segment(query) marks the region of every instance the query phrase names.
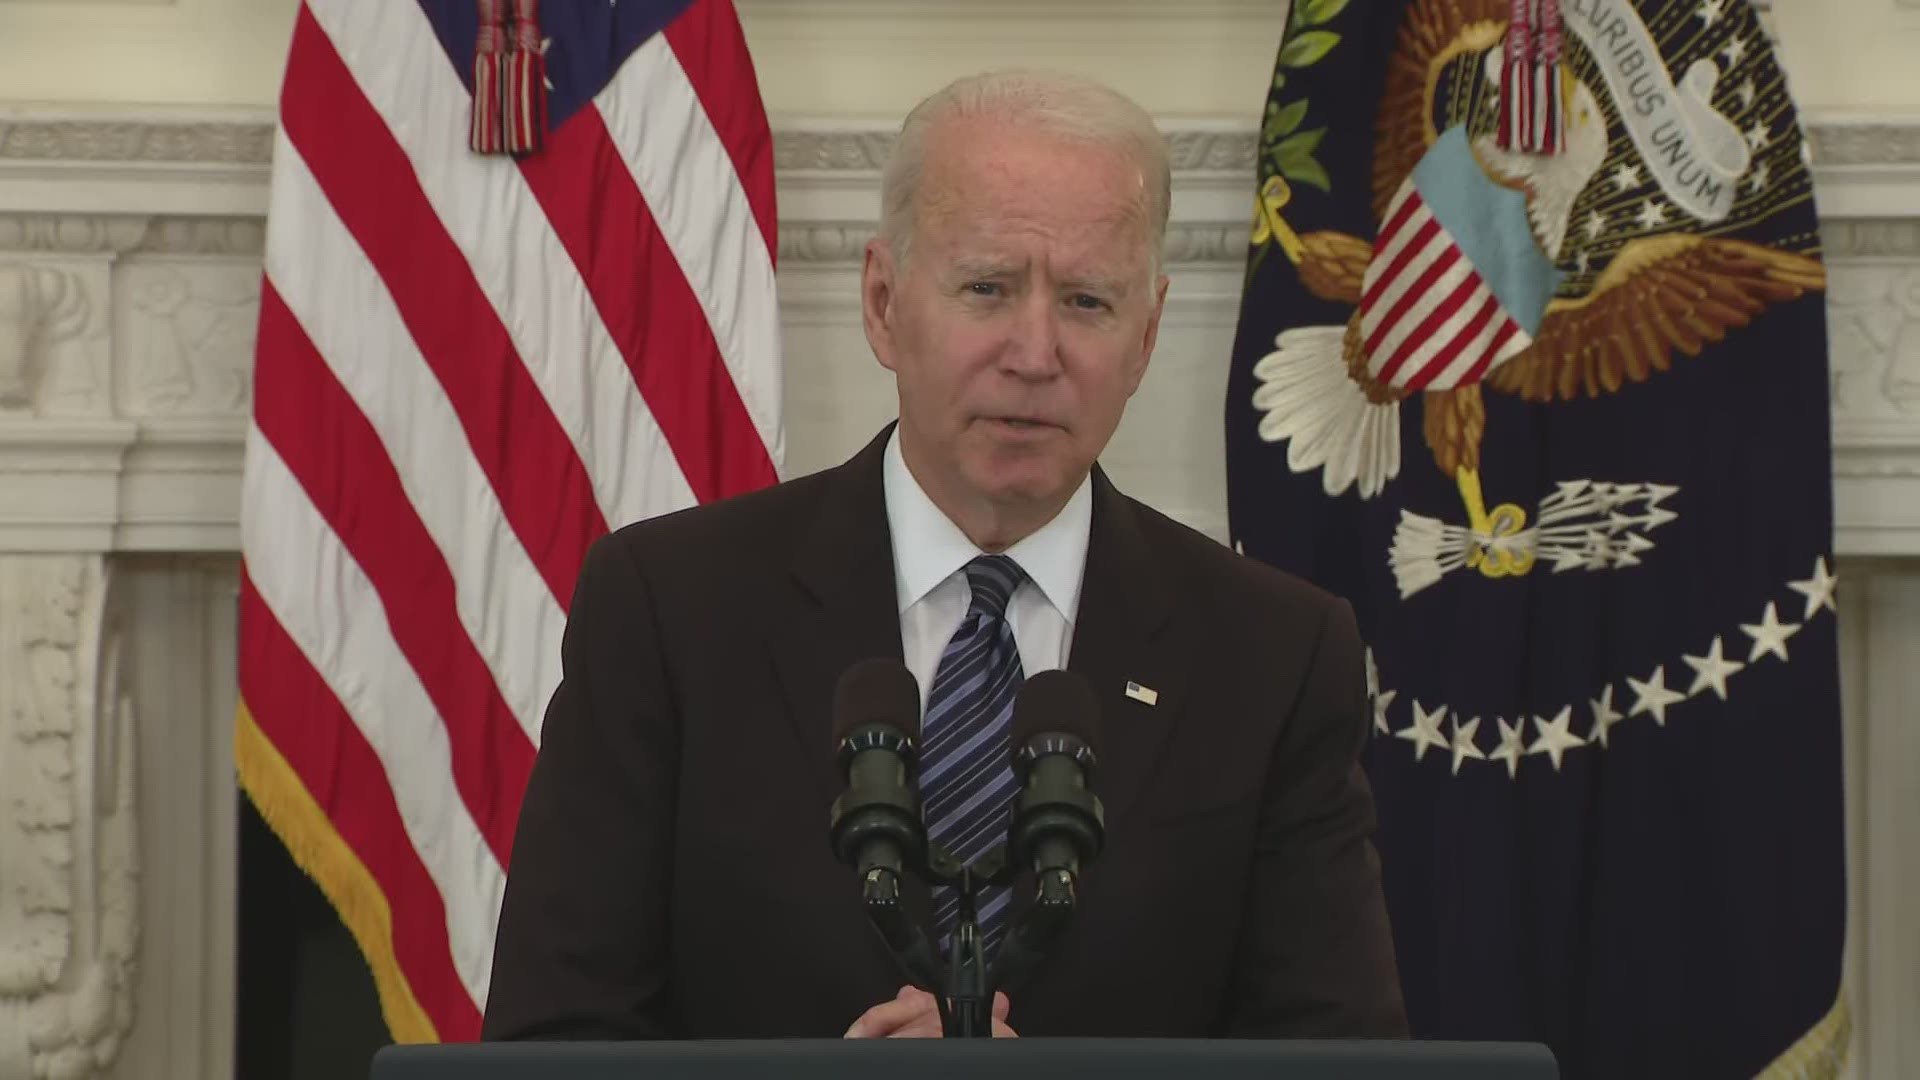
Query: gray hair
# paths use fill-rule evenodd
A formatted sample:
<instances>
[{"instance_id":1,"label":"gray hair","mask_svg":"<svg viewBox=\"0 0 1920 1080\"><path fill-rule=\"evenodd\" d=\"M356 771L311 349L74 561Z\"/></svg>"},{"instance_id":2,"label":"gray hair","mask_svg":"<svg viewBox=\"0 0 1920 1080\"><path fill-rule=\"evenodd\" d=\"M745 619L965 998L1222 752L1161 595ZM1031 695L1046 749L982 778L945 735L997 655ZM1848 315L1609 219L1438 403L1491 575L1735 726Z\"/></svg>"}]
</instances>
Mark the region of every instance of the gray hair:
<instances>
[{"instance_id":1,"label":"gray hair","mask_svg":"<svg viewBox=\"0 0 1920 1080\"><path fill-rule=\"evenodd\" d=\"M1171 168L1168 144L1148 113L1129 98L1096 81L1060 72L1014 70L983 73L957 80L922 101L907 116L882 175L882 209L878 235L890 247L896 262L904 265L910 251L917 193L923 174L928 133L945 117L991 117L1031 126L1056 136L1122 149L1137 163L1144 181L1142 204L1149 231L1153 275L1157 278L1163 264L1166 229L1170 208Z\"/></svg>"}]
</instances>

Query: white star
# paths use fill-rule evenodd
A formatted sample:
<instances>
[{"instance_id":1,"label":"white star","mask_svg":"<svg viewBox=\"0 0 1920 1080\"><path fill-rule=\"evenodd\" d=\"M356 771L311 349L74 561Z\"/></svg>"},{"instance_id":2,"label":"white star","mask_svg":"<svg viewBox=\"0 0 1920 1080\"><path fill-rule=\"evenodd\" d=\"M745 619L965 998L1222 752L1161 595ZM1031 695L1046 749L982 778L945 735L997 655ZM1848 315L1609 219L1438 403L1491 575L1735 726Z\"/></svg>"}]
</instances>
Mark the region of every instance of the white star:
<instances>
[{"instance_id":1,"label":"white star","mask_svg":"<svg viewBox=\"0 0 1920 1080\"><path fill-rule=\"evenodd\" d=\"M1623 715L1617 712L1612 705L1612 685L1608 684L1603 689L1602 695L1598 698L1590 699L1595 717L1594 727L1588 738L1590 743L1597 743L1603 747L1609 746L1609 729L1624 719Z\"/></svg>"},{"instance_id":2,"label":"white star","mask_svg":"<svg viewBox=\"0 0 1920 1080\"><path fill-rule=\"evenodd\" d=\"M1577 272L1581 274L1586 274L1590 272L1591 268L1591 257L1589 252L1583 250L1576 255L1575 264Z\"/></svg>"},{"instance_id":3,"label":"white star","mask_svg":"<svg viewBox=\"0 0 1920 1080\"><path fill-rule=\"evenodd\" d=\"M1501 732L1501 741L1499 747L1489 755L1489 759L1496 762L1505 761L1509 767L1510 778L1516 778L1519 759L1526 751L1524 736L1525 718L1520 718L1510 729L1504 718L1495 718Z\"/></svg>"},{"instance_id":4,"label":"white star","mask_svg":"<svg viewBox=\"0 0 1920 1080\"><path fill-rule=\"evenodd\" d=\"M1695 671L1695 678L1688 691L1688 696L1698 696L1710 687L1720 699L1726 700L1728 696L1726 681L1729 676L1743 669L1745 664L1724 659L1722 638L1715 636L1709 651L1703 658L1684 654L1681 659Z\"/></svg>"},{"instance_id":5,"label":"white star","mask_svg":"<svg viewBox=\"0 0 1920 1080\"><path fill-rule=\"evenodd\" d=\"M1415 746L1415 761L1421 760L1429 747L1445 750L1449 747L1449 741L1441 729L1448 711L1444 705L1429 714L1415 698L1413 702L1414 720L1413 724L1394 733L1398 737L1413 742Z\"/></svg>"},{"instance_id":6,"label":"white star","mask_svg":"<svg viewBox=\"0 0 1920 1080\"><path fill-rule=\"evenodd\" d=\"M1725 57L1729 68L1740 63L1746 54L1748 47L1746 43L1738 37L1734 37L1719 51Z\"/></svg>"},{"instance_id":7,"label":"white star","mask_svg":"<svg viewBox=\"0 0 1920 1080\"><path fill-rule=\"evenodd\" d=\"M1475 737L1481 718L1475 717L1462 726L1456 714L1453 719L1454 730L1452 744L1453 761L1452 766L1453 775L1457 775L1464 760L1470 758L1480 760L1485 760L1485 754L1476 744Z\"/></svg>"},{"instance_id":8,"label":"white star","mask_svg":"<svg viewBox=\"0 0 1920 1080\"><path fill-rule=\"evenodd\" d=\"M1737 93L1741 100L1743 109L1751 109L1757 99L1757 87L1752 79L1746 79L1738 89Z\"/></svg>"},{"instance_id":9,"label":"white star","mask_svg":"<svg viewBox=\"0 0 1920 1080\"><path fill-rule=\"evenodd\" d=\"M1703 29L1710 27L1721 16L1724 0L1702 0L1695 14L1703 22Z\"/></svg>"},{"instance_id":10,"label":"white star","mask_svg":"<svg viewBox=\"0 0 1920 1080\"><path fill-rule=\"evenodd\" d=\"M1364 673L1367 697L1374 711L1374 728L1382 734L1391 734L1385 722L1386 707L1391 701L1391 693L1385 703L1380 700L1380 686L1377 666L1370 646L1364 652Z\"/></svg>"},{"instance_id":11,"label":"white star","mask_svg":"<svg viewBox=\"0 0 1920 1080\"><path fill-rule=\"evenodd\" d=\"M1639 216L1639 221L1643 229L1652 230L1666 223L1667 219L1664 209L1657 199L1647 199Z\"/></svg>"},{"instance_id":12,"label":"white star","mask_svg":"<svg viewBox=\"0 0 1920 1080\"><path fill-rule=\"evenodd\" d=\"M1665 683L1664 666L1656 667L1650 678L1643 682L1628 676L1627 680L1636 697L1628 715L1635 716L1645 714L1652 715L1660 726L1664 726L1666 707L1684 701L1687 695L1668 688Z\"/></svg>"},{"instance_id":13,"label":"white star","mask_svg":"<svg viewBox=\"0 0 1920 1080\"><path fill-rule=\"evenodd\" d=\"M1587 235L1590 240L1597 239L1604 233L1606 226L1606 218L1597 211L1593 211L1587 221L1585 227Z\"/></svg>"},{"instance_id":14,"label":"white star","mask_svg":"<svg viewBox=\"0 0 1920 1080\"><path fill-rule=\"evenodd\" d=\"M1749 664L1765 653L1772 653L1778 656L1783 662L1789 660L1785 642L1799 630L1798 623L1782 623L1778 621L1775 604L1770 601L1765 607L1761 624L1742 624L1740 628L1754 640L1749 657Z\"/></svg>"},{"instance_id":15,"label":"white star","mask_svg":"<svg viewBox=\"0 0 1920 1080\"><path fill-rule=\"evenodd\" d=\"M1757 121L1745 134L1746 140L1753 151L1758 151L1764 149L1770 138L1770 131L1764 122Z\"/></svg>"},{"instance_id":16,"label":"white star","mask_svg":"<svg viewBox=\"0 0 1920 1080\"><path fill-rule=\"evenodd\" d=\"M1616 170L1612 178L1618 192L1624 192L1641 185L1643 178L1639 166L1623 161Z\"/></svg>"},{"instance_id":17,"label":"white star","mask_svg":"<svg viewBox=\"0 0 1920 1080\"><path fill-rule=\"evenodd\" d=\"M1538 738L1527 752L1531 754L1548 754L1557 773L1560 769L1563 753L1567 750L1584 746L1586 741L1570 732L1571 710L1570 706L1561 709L1550 722L1537 716L1533 718Z\"/></svg>"},{"instance_id":18,"label":"white star","mask_svg":"<svg viewBox=\"0 0 1920 1080\"><path fill-rule=\"evenodd\" d=\"M1758 194L1764 191L1770 183L1770 164L1762 160L1751 169L1746 180L1746 185L1752 193Z\"/></svg>"},{"instance_id":19,"label":"white star","mask_svg":"<svg viewBox=\"0 0 1920 1080\"><path fill-rule=\"evenodd\" d=\"M1790 582L1788 587L1806 597L1806 603L1803 619L1809 619L1821 608L1837 612L1834 595L1837 578L1828 571L1826 561L1823 555L1817 559L1814 575L1806 580Z\"/></svg>"},{"instance_id":20,"label":"white star","mask_svg":"<svg viewBox=\"0 0 1920 1080\"><path fill-rule=\"evenodd\" d=\"M1391 690L1386 690L1375 696L1373 703L1375 729L1382 734L1389 734L1388 711L1393 700L1397 695L1397 691Z\"/></svg>"}]
</instances>

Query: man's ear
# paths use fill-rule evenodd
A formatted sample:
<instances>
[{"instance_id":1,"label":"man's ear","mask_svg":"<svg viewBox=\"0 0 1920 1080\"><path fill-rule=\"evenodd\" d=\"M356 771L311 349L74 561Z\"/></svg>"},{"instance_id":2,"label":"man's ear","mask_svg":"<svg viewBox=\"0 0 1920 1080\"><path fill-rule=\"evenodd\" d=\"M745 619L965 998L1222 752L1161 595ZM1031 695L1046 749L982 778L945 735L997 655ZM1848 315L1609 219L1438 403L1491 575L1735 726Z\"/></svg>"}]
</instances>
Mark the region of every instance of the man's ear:
<instances>
[{"instance_id":1,"label":"man's ear","mask_svg":"<svg viewBox=\"0 0 1920 1080\"><path fill-rule=\"evenodd\" d=\"M896 370L893 303L896 293L896 266L891 247L877 236L866 244L863 263L861 289L863 324L870 346L881 365L891 371Z\"/></svg>"}]
</instances>

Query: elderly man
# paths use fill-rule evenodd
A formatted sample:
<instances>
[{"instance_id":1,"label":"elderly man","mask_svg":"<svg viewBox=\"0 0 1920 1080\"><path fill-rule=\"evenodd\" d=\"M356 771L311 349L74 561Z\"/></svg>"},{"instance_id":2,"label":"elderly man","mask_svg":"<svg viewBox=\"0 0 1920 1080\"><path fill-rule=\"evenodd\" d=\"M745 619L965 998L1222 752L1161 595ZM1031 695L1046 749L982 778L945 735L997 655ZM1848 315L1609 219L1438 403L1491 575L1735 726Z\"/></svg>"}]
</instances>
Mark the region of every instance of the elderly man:
<instances>
[{"instance_id":1,"label":"elderly man","mask_svg":"<svg viewBox=\"0 0 1920 1080\"><path fill-rule=\"evenodd\" d=\"M1371 834L1374 807L1356 758L1368 732L1360 640L1347 603L1237 555L1118 492L1096 464L1148 366L1167 290L1160 262L1171 184L1166 147L1146 114L1113 91L1069 77L1002 73L959 81L910 113L883 179L883 220L862 272L864 326L875 355L897 381L900 417L846 464L751 495L627 527L596 544L579 579L564 648L564 679L551 704L513 851L484 1026L488 1039L939 1035L934 1000L903 981L825 834L838 790L829 716L836 679L863 658L899 658L918 679L925 711L920 778L929 835L963 853L1004 834L1011 795L1007 720L1021 679L1060 666L1085 675L1101 703L1102 748L1095 788L1107 807L1106 847L1084 873L1078 913L1029 981L994 1004L996 1034L1151 1036L1394 1036L1406 1028ZM952 926L953 898L918 891L909 901L937 938ZM989 944L1004 935L1008 896L987 894L979 918Z\"/></svg>"}]
</instances>

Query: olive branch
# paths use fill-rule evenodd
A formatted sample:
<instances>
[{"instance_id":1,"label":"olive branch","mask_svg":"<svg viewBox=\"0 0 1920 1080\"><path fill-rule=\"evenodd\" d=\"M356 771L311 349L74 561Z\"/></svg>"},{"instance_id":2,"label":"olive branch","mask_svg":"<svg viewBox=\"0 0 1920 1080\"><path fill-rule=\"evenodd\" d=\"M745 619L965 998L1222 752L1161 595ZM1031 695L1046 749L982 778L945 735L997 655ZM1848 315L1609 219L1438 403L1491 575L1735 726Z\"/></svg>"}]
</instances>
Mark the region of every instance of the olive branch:
<instances>
[{"instance_id":1,"label":"olive branch","mask_svg":"<svg viewBox=\"0 0 1920 1080\"><path fill-rule=\"evenodd\" d=\"M1315 155L1326 133L1326 127L1300 130L1311 108L1305 97L1282 106L1279 97L1286 84L1286 71L1308 68L1326 57L1342 40L1338 33L1325 29L1348 5L1350 0L1298 0L1290 5L1260 135L1260 190L1256 194L1255 224L1253 241L1256 251L1246 271L1250 280L1271 248L1278 222L1265 215L1276 214L1285 201L1284 193L1276 202L1268 203L1269 182L1276 174L1285 181L1330 191L1330 177Z\"/></svg>"},{"instance_id":2,"label":"olive branch","mask_svg":"<svg viewBox=\"0 0 1920 1080\"><path fill-rule=\"evenodd\" d=\"M1303 98L1282 106L1276 98L1285 85L1287 69L1305 69L1324 59L1340 42L1340 34L1322 28L1347 8L1349 0L1298 0L1290 6L1282 44L1278 54L1273 85L1274 95L1268 101L1259 144L1266 164L1286 180L1330 191L1330 177L1314 156L1327 129L1299 130L1309 113L1309 101Z\"/></svg>"}]
</instances>

